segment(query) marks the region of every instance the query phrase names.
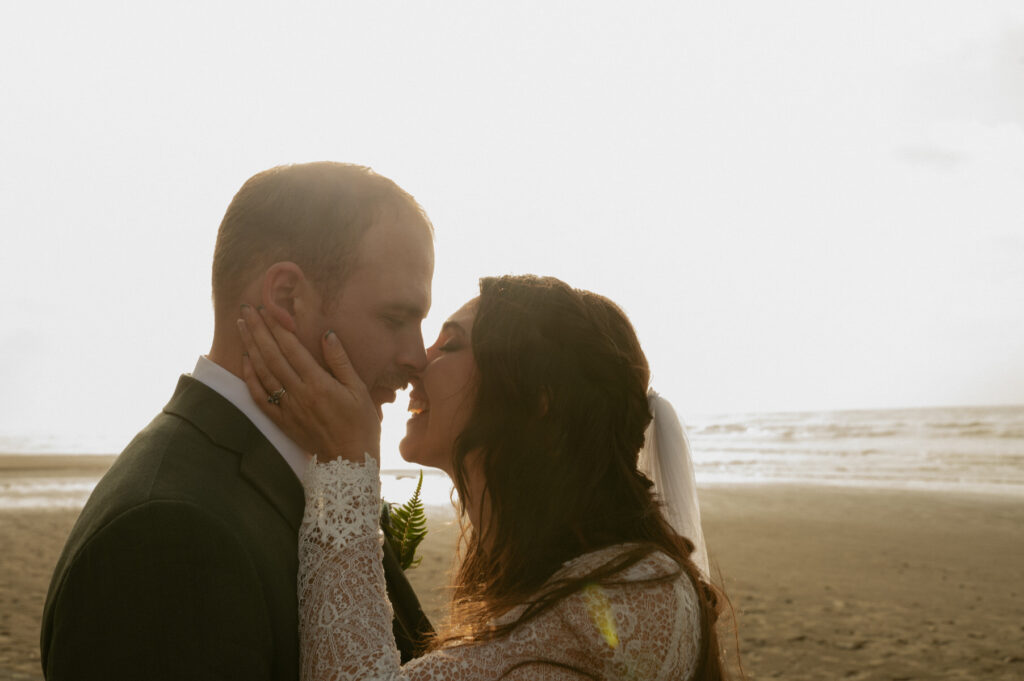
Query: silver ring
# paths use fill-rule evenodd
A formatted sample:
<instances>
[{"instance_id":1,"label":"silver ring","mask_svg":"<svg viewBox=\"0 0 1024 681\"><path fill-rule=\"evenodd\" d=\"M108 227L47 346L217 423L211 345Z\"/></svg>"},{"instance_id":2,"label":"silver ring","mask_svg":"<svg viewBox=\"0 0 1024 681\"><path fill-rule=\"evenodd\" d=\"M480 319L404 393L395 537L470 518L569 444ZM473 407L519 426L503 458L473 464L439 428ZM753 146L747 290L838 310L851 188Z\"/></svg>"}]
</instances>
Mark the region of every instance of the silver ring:
<instances>
[{"instance_id":1,"label":"silver ring","mask_svg":"<svg viewBox=\"0 0 1024 681\"><path fill-rule=\"evenodd\" d=\"M287 391L283 387L270 394L267 398L267 402L275 405L279 405L283 396L284 396Z\"/></svg>"}]
</instances>

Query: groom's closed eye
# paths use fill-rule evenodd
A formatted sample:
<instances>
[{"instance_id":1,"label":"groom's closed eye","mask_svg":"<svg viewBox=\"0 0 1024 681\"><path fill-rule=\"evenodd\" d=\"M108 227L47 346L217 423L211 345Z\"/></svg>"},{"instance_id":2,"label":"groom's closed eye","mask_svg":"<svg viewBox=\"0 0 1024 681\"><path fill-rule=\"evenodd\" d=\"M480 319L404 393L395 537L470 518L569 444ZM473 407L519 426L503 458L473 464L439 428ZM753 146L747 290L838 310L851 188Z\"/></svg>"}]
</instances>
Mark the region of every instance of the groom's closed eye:
<instances>
[{"instance_id":1,"label":"groom's closed eye","mask_svg":"<svg viewBox=\"0 0 1024 681\"><path fill-rule=\"evenodd\" d=\"M382 319L389 323L399 326L407 324L419 324L426 317L421 309L415 306L399 304L385 306L380 310L379 314Z\"/></svg>"}]
</instances>

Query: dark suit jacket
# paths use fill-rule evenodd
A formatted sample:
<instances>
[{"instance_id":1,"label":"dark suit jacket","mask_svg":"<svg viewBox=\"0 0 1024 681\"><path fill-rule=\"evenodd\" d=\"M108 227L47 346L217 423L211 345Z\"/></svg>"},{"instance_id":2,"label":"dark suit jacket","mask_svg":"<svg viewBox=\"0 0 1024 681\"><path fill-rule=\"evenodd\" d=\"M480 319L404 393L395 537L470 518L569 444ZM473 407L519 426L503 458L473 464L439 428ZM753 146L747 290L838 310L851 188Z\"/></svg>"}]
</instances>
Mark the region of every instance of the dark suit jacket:
<instances>
[{"instance_id":1,"label":"dark suit jacket","mask_svg":"<svg viewBox=\"0 0 1024 681\"><path fill-rule=\"evenodd\" d=\"M199 679L292 680L298 678L297 536L304 509L303 488L284 459L237 408L203 383L183 375L169 404L125 449L95 489L72 530L54 573L44 609L41 637L42 666L46 679ZM385 568L396 613L395 632L405 660L430 627L391 552L385 554Z\"/></svg>"}]
</instances>

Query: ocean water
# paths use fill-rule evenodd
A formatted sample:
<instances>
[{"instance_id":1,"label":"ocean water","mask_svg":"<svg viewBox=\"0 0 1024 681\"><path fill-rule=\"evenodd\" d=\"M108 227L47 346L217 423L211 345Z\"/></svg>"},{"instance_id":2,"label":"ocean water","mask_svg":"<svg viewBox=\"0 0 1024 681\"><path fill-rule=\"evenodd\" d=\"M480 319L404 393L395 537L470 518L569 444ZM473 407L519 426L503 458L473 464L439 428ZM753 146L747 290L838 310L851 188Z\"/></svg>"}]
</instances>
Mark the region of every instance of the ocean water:
<instances>
[{"instance_id":1,"label":"ocean water","mask_svg":"<svg viewBox=\"0 0 1024 681\"><path fill-rule=\"evenodd\" d=\"M0 479L0 510L50 509L55 510L72 510L82 508L98 481L97 477L80 478L72 477L61 479L27 477Z\"/></svg>"},{"instance_id":2,"label":"ocean water","mask_svg":"<svg viewBox=\"0 0 1024 681\"><path fill-rule=\"evenodd\" d=\"M818 484L973 491L1024 495L1024 407L1013 406L717 415L687 419L698 483L796 482Z\"/></svg>"},{"instance_id":3,"label":"ocean water","mask_svg":"<svg viewBox=\"0 0 1024 681\"><path fill-rule=\"evenodd\" d=\"M102 473L102 467L91 474L78 470L68 470L65 475L57 470L0 471L0 511L34 509L72 510L82 508L95 487ZM421 502L429 509L454 512L452 487L447 476L439 471L424 470L423 483L420 493ZM386 501L399 504L407 502L415 492L420 471L402 470L398 471L384 470L382 474L382 496Z\"/></svg>"},{"instance_id":4,"label":"ocean water","mask_svg":"<svg viewBox=\"0 0 1024 681\"><path fill-rule=\"evenodd\" d=\"M683 417L687 425L699 485L787 483L960 491L1024 496L1024 407L970 407L955 408L699 415ZM99 475L20 475L7 471L0 479L0 508L76 508L84 504ZM382 472L382 494L387 501L402 503L412 495L420 472L412 470L386 470ZM445 474L427 470L421 494L424 504L433 509L451 509L451 484ZM40 453L53 450L54 443L0 437L0 452Z\"/></svg>"}]
</instances>

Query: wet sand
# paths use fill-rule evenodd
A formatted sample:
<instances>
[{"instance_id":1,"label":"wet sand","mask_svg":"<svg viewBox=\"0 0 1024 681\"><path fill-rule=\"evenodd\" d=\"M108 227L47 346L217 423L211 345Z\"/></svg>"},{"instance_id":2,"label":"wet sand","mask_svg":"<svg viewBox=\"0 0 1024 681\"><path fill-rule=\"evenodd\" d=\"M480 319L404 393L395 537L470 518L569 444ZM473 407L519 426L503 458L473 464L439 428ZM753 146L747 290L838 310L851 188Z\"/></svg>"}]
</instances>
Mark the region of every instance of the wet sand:
<instances>
[{"instance_id":1,"label":"wet sand","mask_svg":"<svg viewBox=\"0 0 1024 681\"><path fill-rule=\"evenodd\" d=\"M732 600L744 669L749 679L1021 679L1024 671L1024 499L966 494L819 487L742 485L701 489L704 524L714 571ZM0 678L39 680L38 626L50 574L78 511L74 510L0 509ZM408 575L432 618L439 621L444 608L445 590L457 530L451 513L432 511L429 534L421 548L422 564ZM27 462L23 457L0 457L0 483L18 476L99 474L111 460ZM733 652L732 620L723 624L722 641Z\"/></svg>"}]
</instances>

